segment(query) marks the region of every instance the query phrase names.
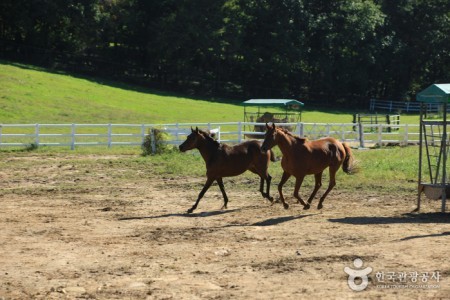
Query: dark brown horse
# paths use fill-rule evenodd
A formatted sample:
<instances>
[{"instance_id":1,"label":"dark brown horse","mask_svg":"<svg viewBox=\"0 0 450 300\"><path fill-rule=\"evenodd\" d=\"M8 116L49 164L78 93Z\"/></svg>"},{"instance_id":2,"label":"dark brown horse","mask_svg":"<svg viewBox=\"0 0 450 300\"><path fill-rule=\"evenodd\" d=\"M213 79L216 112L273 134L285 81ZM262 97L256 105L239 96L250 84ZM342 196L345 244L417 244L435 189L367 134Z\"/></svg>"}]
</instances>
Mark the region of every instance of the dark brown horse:
<instances>
[{"instance_id":1,"label":"dark brown horse","mask_svg":"<svg viewBox=\"0 0 450 300\"><path fill-rule=\"evenodd\" d=\"M261 152L261 146L262 142L254 140L247 141L233 146L222 144L213 139L208 132L203 131L196 128L195 130L191 128L191 133L183 143L179 147L180 151L184 152L195 148L199 150L206 164L206 170L207 180L194 205L186 212L191 213L196 209L199 202L213 182L217 181L224 199L224 204L222 209L227 208L228 198L225 191L222 178L240 175L248 170L260 176L260 191L263 197L273 202L273 198L270 195L270 187L271 177L268 172L269 160L275 161L273 152ZM264 192L264 181L267 183L266 192Z\"/></svg>"},{"instance_id":2,"label":"dark brown horse","mask_svg":"<svg viewBox=\"0 0 450 300\"><path fill-rule=\"evenodd\" d=\"M311 203L322 183L322 174L325 169L329 167L329 184L327 189L320 199L318 209L322 209L324 199L336 184L336 173L341 166L344 172L351 174L353 166L353 156L350 148L347 144L342 143L331 137L324 138L311 141L305 138L295 136L286 130L273 124L272 126L266 125L267 129L262 147L262 151L267 151L277 144L283 155L281 164L284 171L278 187L280 198L286 210L289 206L283 198L282 188L290 176L294 176L296 180L294 192L294 196L304 207L304 209L309 209ZM305 176L312 174L315 176L315 187L306 204L299 195L299 191Z\"/></svg>"}]
</instances>

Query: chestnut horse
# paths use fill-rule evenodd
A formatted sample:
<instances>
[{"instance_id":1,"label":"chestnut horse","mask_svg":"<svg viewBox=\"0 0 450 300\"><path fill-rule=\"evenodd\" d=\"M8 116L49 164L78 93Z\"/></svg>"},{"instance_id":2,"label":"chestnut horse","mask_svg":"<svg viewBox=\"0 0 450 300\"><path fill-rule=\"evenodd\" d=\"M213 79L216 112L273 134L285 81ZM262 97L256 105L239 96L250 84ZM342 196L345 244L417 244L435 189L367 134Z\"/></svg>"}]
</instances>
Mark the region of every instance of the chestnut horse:
<instances>
[{"instance_id":1,"label":"chestnut horse","mask_svg":"<svg viewBox=\"0 0 450 300\"><path fill-rule=\"evenodd\" d=\"M261 152L261 146L262 142L254 140L246 141L237 145L231 146L217 142L209 133L196 128L195 130L191 128L191 133L183 143L179 147L180 151L184 152L196 148L199 150L206 164L206 170L207 180L194 205L186 213L191 213L196 209L199 202L214 181L217 181L224 199L223 209L227 208L228 198L225 191L222 178L240 175L248 170L260 176L260 193L272 203L273 199L270 195L270 187L271 177L268 172L269 160L276 161L273 152ZM264 192L264 181L266 181L266 192Z\"/></svg>"},{"instance_id":2,"label":"chestnut horse","mask_svg":"<svg viewBox=\"0 0 450 300\"><path fill-rule=\"evenodd\" d=\"M304 206L304 209L309 209L311 203L322 183L322 174L325 169L329 167L329 184L327 189L320 199L317 209L322 209L324 199L336 184L336 173L342 165L344 173L351 174L353 170L353 156L350 148L347 144L342 143L331 137L323 138L311 141L305 138L301 138L293 135L285 129L278 127L274 124L270 127L266 122L266 129L265 138L262 147L263 152L269 150L277 144L283 154L281 164L284 171L280 182L278 188L280 199L286 209L290 206L285 202L282 191L282 187L292 175L296 178L294 193L294 197ZM299 191L305 176L313 174L315 177L315 186L306 204L299 195Z\"/></svg>"}]
</instances>

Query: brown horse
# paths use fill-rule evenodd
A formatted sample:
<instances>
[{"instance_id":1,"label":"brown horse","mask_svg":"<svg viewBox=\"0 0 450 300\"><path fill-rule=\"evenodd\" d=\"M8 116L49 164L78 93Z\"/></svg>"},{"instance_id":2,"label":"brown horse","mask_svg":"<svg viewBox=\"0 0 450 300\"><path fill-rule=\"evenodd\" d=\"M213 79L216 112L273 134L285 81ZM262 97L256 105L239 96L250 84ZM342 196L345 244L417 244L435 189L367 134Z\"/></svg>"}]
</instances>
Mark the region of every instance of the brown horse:
<instances>
[{"instance_id":1,"label":"brown horse","mask_svg":"<svg viewBox=\"0 0 450 300\"><path fill-rule=\"evenodd\" d=\"M222 209L227 208L228 198L225 191L222 178L240 175L248 170L260 176L260 191L263 197L272 202L273 198L270 195L270 187L271 177L268 172L269 160L275 161L273 152L261 152L261 146L262 142L254 140L244 142L234 146L230 146L217 142L209 133L196 128L195 130L191 128L191 133L183 143L179 147L180 151L184 152L196 148L199 150L206 164L206 170L207 180L194 205L186 213L191 213L196 209L199 202L213 182L217 181L224 199L224 204ZM264 181L267 183L266 192L264 192Z\"/></svg>"},{"instance_id":2,"label":"brown horse","mask_svg":"<svg viewBox=\"0 0 450 300\"><path fill-rule=\"evenodd\" d=\"M294 176L296 180L294 192L294 196L304 207L304 209L309 209L311 203L322 183L322 174L325 169L329 167L329 183L328 188L321 198L318 205L318 209L322 209L324 199L336 184L336 173L342 165L343 171L351 175L353 168L353 156L350 148L347 144L342 143L331 137L324 138L311 141L305 138L301 138L293 135L285 129L278 127L274 124L270 126L266 124L267 129L262 147L263 152L269 150L274 146L278 145L283 155L281 164L284 171L280 182L278 188L280 199L286 209L289 207L283 198L282 188L290 176ZM305 176L312 174L315 176L315 187L306 204L299 195L299 191Z\"/></svg>"}]
</instances>

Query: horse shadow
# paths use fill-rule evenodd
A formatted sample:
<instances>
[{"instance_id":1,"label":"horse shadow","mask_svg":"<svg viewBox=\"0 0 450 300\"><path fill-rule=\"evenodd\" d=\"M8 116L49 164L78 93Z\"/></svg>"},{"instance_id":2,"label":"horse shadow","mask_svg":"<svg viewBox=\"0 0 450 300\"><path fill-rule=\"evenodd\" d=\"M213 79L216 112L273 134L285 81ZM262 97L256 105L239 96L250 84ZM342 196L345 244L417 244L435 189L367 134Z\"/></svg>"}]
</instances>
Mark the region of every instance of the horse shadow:
<instances>
[{"instance_id":1,"label":"horse shadow","mask_svg":"<svg viewBox=\"0 0 450 300\"><path fill-rule=\"evenodd\" d=\"M145 216L127 217L123 217L117 219L120 221L141 220L148 219L154 219L175 217L192 218L202 218L215 216L222 215L235 212L243 210L240 207L239 209L223 210L218 210L206 212L192 213L175 213L165 214L154 216ZM222 228L235 227L247 227L252 226L258 227L273 226L287 222L296 220L304 218L310 216L317 215L315 214L308 214L304 215L287 216L271 218L253 223L249 224L230 224L222 226Z\"/></svg>"},{"instance_id":2,"label":"horse shadow","mask_svg":"<svg viewBox=\"0 0 450 300\"><path fill-rule=\"evenodd\" d=\"M399 216L393 216L383 217L371 216L349 217L340 218L332 219L328 219L329 222L346 224L357 225L389 224L450 224L450 213L406 213Z\"/></svg>"},{"instance_id":3,"label":"horse shadow","mask_svg":"<svg viewBox=\"0 0 450 300\"><path fill-rule=\"evenodd\" d=\"M123 217L117 219L120 221L138 220L149 219L155 219L173 217L180 217L195 218L199 218L210 217L220 215L231 213L241 210L242 209L233 209L229 210L218 210L205 212L193 213L173 213L165 214L154 216L143 216L127 217Z\"/></svg>"},{"instance_id":4,"label":"horse shadow","mask_svg":"<svg viewBox=\"0 0 450 300\"><path fill-rule=\"evenodd\" d=\"M437 237L450 236L450 231L447 231L445 232L433 234L419 235L410 236L399 239L398 241L407 241L409 240L422 238Z\"/></svg>"},{"instance_id":5,"label":"horse shadow","mask_svg":"<svg viewBox=\"0 0 450 300\"><path fill-rule=\"evenodd\" d=\"M280 217L272 218L258 222L248 225L242 225L245 226L257 226L261 227L268 226L272 226L276 225L290 221L301 219L309 216L313 216L315 214L306 214L308 215L304 215L290 216Z\"/></svg>"}]
</instances>

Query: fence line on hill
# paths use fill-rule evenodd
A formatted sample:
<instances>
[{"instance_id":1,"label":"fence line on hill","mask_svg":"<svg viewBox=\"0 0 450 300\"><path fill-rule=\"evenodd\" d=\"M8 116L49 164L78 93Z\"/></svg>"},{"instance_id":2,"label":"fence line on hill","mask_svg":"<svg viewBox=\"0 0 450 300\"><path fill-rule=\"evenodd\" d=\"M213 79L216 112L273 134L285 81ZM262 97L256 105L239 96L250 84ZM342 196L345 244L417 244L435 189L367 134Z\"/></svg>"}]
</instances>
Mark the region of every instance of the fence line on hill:
<instances>
[{"instance_id":1,"label":"fence line on hill","mask_svg":"<svg viewBox=\"0 0 450 300\"><path fill-rule=\"evenodd\" d=\"M167 133L167 144L177 145L181 144L189 133L192 126L216 131L218 139L222 142L229 143L238 143L248 138L264 138L264 132L255 131L255 128L263 129L266 123L240 122L225 122L223 123L184 123L162 124L0 124L0 148L10 147L49 146L60 146L74 148L84 146L104 146L108 147L119 146L141 146L152 129L158 129ZM396 144L403 145L419 143L419 125L403 124L374 124L352 123L299 123L281 123L276 125L285 127L297 135L314 139L326 136L332 136L341 141L349 143L351 146L363 148L377 145Z\"/></svg>"}]
</instances>

